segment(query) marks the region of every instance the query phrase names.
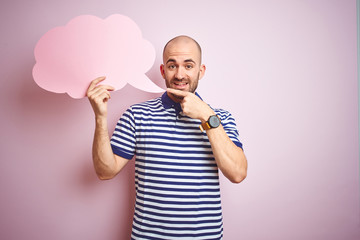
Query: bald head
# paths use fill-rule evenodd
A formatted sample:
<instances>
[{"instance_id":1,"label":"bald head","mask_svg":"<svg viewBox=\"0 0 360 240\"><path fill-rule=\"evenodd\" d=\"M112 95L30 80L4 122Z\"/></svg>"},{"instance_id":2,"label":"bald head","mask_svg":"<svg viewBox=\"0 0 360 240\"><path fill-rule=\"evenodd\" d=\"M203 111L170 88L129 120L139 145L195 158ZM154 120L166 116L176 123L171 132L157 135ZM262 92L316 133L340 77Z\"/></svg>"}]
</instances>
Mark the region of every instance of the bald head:
<instances>
[{"instance_id":1,"label":"bald head","mask_svg":"<svg viewBox=\"0 0 360 240\"><path fill-rule=\"evenodd\" d=\"M201 58L202 53L201 48L197 41L192 38L188 36L182 35L175 37L169 41L168 41L163 50L163 61L165 61L166 57L165 55L169 52L169 49L174 50L175 47L179 45L182 45L195 46L197 50L197 52L199 59L199 64L201 64Z\"/></svg>"}]
</instances>

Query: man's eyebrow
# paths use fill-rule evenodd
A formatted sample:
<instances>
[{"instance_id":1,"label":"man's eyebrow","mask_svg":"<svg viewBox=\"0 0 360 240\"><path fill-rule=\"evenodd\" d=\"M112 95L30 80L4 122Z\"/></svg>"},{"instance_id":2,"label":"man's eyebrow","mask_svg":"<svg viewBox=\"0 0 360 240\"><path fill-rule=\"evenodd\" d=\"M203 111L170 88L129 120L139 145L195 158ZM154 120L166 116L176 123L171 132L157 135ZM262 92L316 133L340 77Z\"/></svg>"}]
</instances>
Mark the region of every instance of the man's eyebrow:
<instances>
[{"instance_id":1,"label":"man's eyebrow","mask_svg":"<svg viewBox=\"0 0 360 240\"><path fill-rule=\"evenodd\" d=\"M192 59L187 59L183 62L191 62L195 64L196 64L194 60Z\"/></svg>"},{"instance_id":2,"label":"man's eyebrow","mask_svg":"<svg viewBox=\"0 0 360 240\"><path fill-rule=\"evenodd\" d=\"M167 60L166 64L170 62L177 62L173 59L168 59L170 60Z\"/></svg>"}]
</instances>

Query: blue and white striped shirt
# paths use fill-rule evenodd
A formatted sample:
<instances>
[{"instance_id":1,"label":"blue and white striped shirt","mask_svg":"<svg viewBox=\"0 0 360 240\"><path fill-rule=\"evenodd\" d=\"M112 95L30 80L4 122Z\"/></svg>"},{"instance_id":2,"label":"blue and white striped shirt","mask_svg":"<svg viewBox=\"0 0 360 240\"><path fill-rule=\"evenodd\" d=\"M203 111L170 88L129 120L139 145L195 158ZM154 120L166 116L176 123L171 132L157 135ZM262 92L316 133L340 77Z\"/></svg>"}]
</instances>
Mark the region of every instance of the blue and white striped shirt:
<instances>
[{"instance_id":1,"label":"blue and white striped shirt","mask_svg":"<svg viewBox=\"0 0 360 240\"><path fill-rule=\"evenodd\" d=\"M161 97L131 106L123 115L117 124L111 140L112 149L115 154L130 160L136 154L135 167L135 176L136 198L131 239L149 239L153 240L188 239L222 239L223 233L222 211L221 206L218 170L207 135L199 130L199 126L202 121L182 115L180 105L171 100L165 92ZM242 147L234 119L229 112L219 109L214 109L215 113L220 117L222 125L230 138L238 147Z\"/></svg>"}]
</instances>

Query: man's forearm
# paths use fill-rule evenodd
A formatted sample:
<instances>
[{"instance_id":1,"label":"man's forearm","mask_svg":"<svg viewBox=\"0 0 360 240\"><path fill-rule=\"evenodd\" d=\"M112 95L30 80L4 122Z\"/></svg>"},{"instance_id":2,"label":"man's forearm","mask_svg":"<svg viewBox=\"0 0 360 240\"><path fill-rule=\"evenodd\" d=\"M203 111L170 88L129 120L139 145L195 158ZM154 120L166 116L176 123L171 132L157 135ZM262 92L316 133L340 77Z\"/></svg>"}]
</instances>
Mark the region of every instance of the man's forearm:
<instances>
[{"instance_id":1,"label":"man's forearm","mask_svg":"<svg viewBox=\"0 0 360 240\"><path fill-rule=\"evenodd\" d=\"M245 179L247 172L247 161L242 149L236 146L227 135L225 131L221 125L217 128L207 130L207 133L217 165L222 172L231 182L238 183Z\"/></svg>"},{"instance_id":2,"label":"man's forearm","mask_svg":"<svg viewBox=\"0 0 360 240\"><path fill-rule=\"evenodd\" d=\"M92 151L93 155L93 161L95 170L97 174L100 179L109 179L115 176L117 172L117 168L115 158L111 148L109 135L108 131L107 120L106 118L96 118L96 124Z\"/></svg>"}]
</instances>

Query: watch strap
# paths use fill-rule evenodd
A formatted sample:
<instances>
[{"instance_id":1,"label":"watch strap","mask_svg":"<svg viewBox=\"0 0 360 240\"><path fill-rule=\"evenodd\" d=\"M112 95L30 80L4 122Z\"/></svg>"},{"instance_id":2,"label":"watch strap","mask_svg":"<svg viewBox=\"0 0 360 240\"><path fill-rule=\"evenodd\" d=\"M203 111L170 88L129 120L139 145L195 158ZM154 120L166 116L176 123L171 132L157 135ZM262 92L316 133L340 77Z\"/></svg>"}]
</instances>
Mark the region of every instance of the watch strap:
<instances>
[{"instance_id":1,"label":"watch strap","mask_svg":"<svg viewBox=\"0 0 360 240\"><path fill-rule=\"evenodd\" d=\"M206 122L205 122L201 124L200 125L199 127L202 132L207 130L211 129L211 127L208 122L207 120Z\"/></svg>"}]
</instances>

